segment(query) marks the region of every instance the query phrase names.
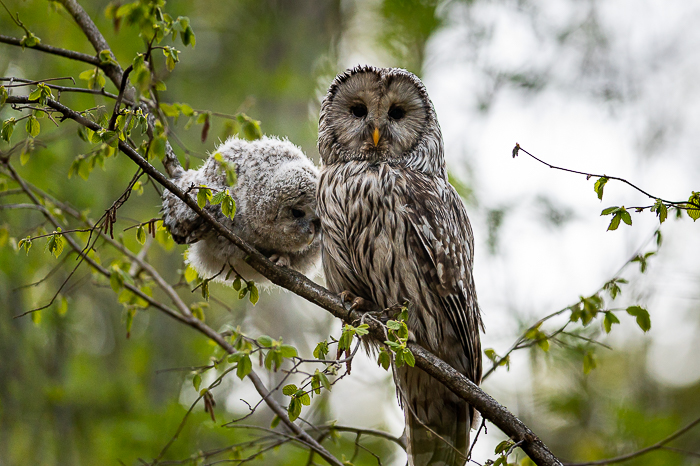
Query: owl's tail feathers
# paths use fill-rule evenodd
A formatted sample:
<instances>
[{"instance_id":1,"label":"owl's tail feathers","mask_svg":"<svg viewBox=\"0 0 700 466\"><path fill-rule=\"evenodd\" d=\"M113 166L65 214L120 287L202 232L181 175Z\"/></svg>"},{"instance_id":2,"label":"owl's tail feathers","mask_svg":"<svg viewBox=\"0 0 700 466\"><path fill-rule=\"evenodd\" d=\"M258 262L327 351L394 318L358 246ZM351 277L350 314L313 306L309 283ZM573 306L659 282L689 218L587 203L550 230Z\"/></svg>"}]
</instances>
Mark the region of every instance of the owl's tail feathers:
<instances>
[{"instance_id":1,"label":"owl's tail feathers","mask_svg":"<svg viewBox=\"0 0 700 466\"><path fill-rule=\"evenodd\" d=\"M449 408L440 413L439 419L428 422L416 419L414 414L407 410L405 414L407 431L408 461L408 466L462 466L466 463L469 446L469 432L471 424L469 407L465 402L454 404L446 404L443 408Z\"/></svg>"}]
</instances>

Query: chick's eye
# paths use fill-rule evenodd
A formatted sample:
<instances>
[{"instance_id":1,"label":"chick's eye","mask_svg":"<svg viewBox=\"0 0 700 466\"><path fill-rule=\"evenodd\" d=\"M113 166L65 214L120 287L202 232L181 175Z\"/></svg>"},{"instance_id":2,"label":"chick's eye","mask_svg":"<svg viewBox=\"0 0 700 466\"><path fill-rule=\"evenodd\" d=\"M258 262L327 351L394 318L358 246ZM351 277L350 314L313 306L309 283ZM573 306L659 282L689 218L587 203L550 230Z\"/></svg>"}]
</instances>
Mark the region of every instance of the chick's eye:
<instances>
[{"instance_id":1,"label":"chick's eye","mask_svg":"<svg viewBox=\"0 0 700 466\"><path fill-rule=\"evenodd\" d=\"M404 117L406 113L404 109L402 107L398 106L391 106L388 113L389 117L395 120L399 120L403 118Z\"/></svg>"},{"instance_id":2,"label":"chick's eye","mask_svg":"<svg viewBox=\"0 0 700 466\"><path fill-rule=\"evenodd\" d=\"M297 209L293 208L294 209L291 209L292 216L295 218L302 218L306 215L304 211L302 210Z\"/></svg>"},{"instance_id":3,"label":"chick's eye","mask_svg":"<svg viewBox=\"0 0 700 466\"><path fill-rule=\"evenodd\" d=\"M366 116L368 112L367 107L363 104L356 104L350 107L351 114L352 113L355 117L360 118Z\"/></svg>"}]
</instances>

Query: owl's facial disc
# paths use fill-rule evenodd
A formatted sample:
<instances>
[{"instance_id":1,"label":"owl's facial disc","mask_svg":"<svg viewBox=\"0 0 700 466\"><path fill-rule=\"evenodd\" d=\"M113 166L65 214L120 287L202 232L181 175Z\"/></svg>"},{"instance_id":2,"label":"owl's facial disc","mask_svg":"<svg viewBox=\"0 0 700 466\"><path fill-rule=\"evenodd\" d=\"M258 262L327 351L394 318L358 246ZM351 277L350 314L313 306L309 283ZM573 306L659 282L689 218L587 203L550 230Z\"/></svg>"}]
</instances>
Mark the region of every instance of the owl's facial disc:
<instances>
[{"instance_id":1,"label":"owl's facial disc","mask_svg":"<svg viewBox=\"0 0 700 466\"><path fill-rule=\"evenodd\" d=\"M364 71L351 76L340 86L332 104L330 114L326 117L332 122L332 129L337 143L347 159L364 160L372 162L393 161L397 162L420 141L423 132L429 123L429 102L416 86L415 82L405 75L392 73L382 74L371 71Z\"/></svg>"}]
</instances>

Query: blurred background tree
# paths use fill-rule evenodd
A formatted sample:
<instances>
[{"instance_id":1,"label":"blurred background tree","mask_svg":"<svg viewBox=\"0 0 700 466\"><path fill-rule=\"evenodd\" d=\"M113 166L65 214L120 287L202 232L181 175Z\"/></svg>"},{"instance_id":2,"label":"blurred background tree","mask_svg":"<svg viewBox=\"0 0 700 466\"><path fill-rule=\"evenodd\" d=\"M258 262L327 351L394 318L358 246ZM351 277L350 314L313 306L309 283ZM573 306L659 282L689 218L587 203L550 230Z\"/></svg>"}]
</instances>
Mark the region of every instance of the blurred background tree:
<instances>
[{"instance_id":1,"label":"blurred background tree","mask_svg":"<svg viewBox=\"0 0 700 466\"><path fill-rule=\"evenodd\" d=\"M372 0L364 1L258 1L204 2L170 0L166 9L171 16L187 16L196 34L196 48L182 47L174 73L162 72L161 102L185 102L195 109L227 114L243 112L260 121L263 133L286 136L317 161L316 141L319 102L335 74L357 63L404 67L424 78L441 120L452 178L467 202L477 238L476 278L487 328L483 345L502 355L525 329L540 318L595 291L645 243L659 222L647 213L634 215L634 227L605 233L609 218L599 218L601 208L610 205L643 205L635 193L609 183L603 207L594 199L593 182L546 170L522 157L513 162L509 155L515 139L553 164L625 177L669 198L685 199L700 178L694 130L700 123L695 82L698 70L700 7L674 2L525 2ZM215 348L200 335L152 310L136 311L127 339L127 312L108 285L81 266L50 308L16 319L11 317L48 303L76 264L74 253L51 258L39 239L27 254L17 248L18 239L52 230L39 211L0 209L0 464L133 464L154 459L173 436L197 392L192 387L192 369L209 363ZM700 416L700 365L698 357L700 256L697 229L687 220L663 224L665 243L642 276L637 262L623 274L630 282L618 307L641 301L651 310L652 331L642 334L629 316L608 337L599 326L590 336L612 347L612 352L592 344L513 352L509 371L499 367L484 388L528 423L561 459L584 461L617 456L653 444ZM122 155L92 161L89 145L75 136L75 126L43 119L33 152L11 161L24 179L85 214L96 218L118 198L136 170ZM340 332L330 315L290 294L271 289L255 307L221 285L213 285L205 319L213 329L240 325L247 334L281 336L308 357L318 341ZM401 433L402 421L389 375L368 358L356 362L352 374L314 402L305 417L319 424L328 421ZM217 390L217 423L199 405L165 457L181 461L196 453L250 440L249 431L221 427L222 423L246 415L257 397L248 384L228 378ZM93 54L90 44L67 12L56 2L4 0L0 32L18 38L24 34L9 15L14 14L46 44ZM79 86L87 64L0 43L2 76L36 80L71 75ZM213 116L205 139L202 122L189 126L184 116L173 126L175 152L194 167L233 130L229 119ZM136 28L109 18L119 5L95 0L82 2L124 67L145 47ZM138 186L119 213L114 236L133 251L141 249L132 226L158 216L160 197L153 185ZM182 249L161 233L147 250L148 258L188 302L199 300L183 277ZM627 462L639 465L699 465L700 430L694 429L660 450ZM382 458L382 464L403 464L406 456L392 443L363 437L361 444ZM256 464L306 464L308 452L287 447L267 452ZM483 464L503 437L494 427L480 437L473 458ZM112 107L113 101L94 95L65 94L73 108ZM0 174L1 204L23 203L15 185ZM342 434L331 451L352 457L354 436ZM72 164L81 153L97 168L70 173ZM273 415L260 409L248 423L268 427ZM375 456L361 450L353 464L378 464ZM596 368L584 374L583 355L594 351ZM20 116L7 105L0 109L1 120ZM13 144L25 138L23 123L16 128ZM115 253L100 258L105 265L120 257ZM280 374L269 374L268 387L281 380ZM165 70L164 57L156 56L157 70ZM104 89L118 92L109 81Z\"/></svg>"}]
</instances>

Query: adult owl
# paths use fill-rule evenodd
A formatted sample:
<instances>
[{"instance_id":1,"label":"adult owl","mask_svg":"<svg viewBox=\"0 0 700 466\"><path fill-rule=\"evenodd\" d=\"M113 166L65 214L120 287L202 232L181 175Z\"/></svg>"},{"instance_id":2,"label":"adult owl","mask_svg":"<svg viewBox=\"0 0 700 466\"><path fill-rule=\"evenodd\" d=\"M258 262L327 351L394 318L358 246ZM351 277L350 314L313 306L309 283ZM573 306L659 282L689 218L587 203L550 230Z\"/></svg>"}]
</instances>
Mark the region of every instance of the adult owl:
<instances>
[{"instance_id":1,"label":"adult owl","mask_svg":"<svg viewBox=\"0 0 700 466\"><path fill-rule=\"evenodd\" d=\"M464 204L448 181L441 132L434 109L424 85L415 75L402 69L362 66L350 69L335 77L321 106L318 145L322 161L318 192L318 212L322 228L322 264L329 289L335 292L345 292L373 302L384 308L409 302L408 327L415 341L444 360L476 383L480 382L482 371L480 337L481 320L472 273L473 255L473 235ZM397 393L405 414L409 464L414 466L433 465L455 466L465 464L474 410L439 382L419 369L404 366L396 371Z\"/></svg>"},{"instance_id":2,"label":"adult owl","mask_svg":"<svg viewBox=\"0 0 700 466\"><path fill-rule=\"evenodd\" d=\"M255 141L247 141L234 137L219 146L214 154L199 169L182 172L172 181L183 190L195 195L198 187L205 186L212 189L213 194L228 189L236 204L236 211L233 219L223 215L220 203L204 207L218 220L278 265L288 266L302 273L312 273L317 264L320 254L320 222L316 214L316 189L318 170L300 149L289 141L267 136ZM187 262L203 277L223 281L228 274L231 281L237 275L228 273L230 267L247 279L264 284L270 283L245 262L245 253L219 234L190 208L168 190L163 193L163 213L164 223L177 243L189 245ZM237 176L232 185L226 170L233 170Z\"/></svg>"}]
</instances>

